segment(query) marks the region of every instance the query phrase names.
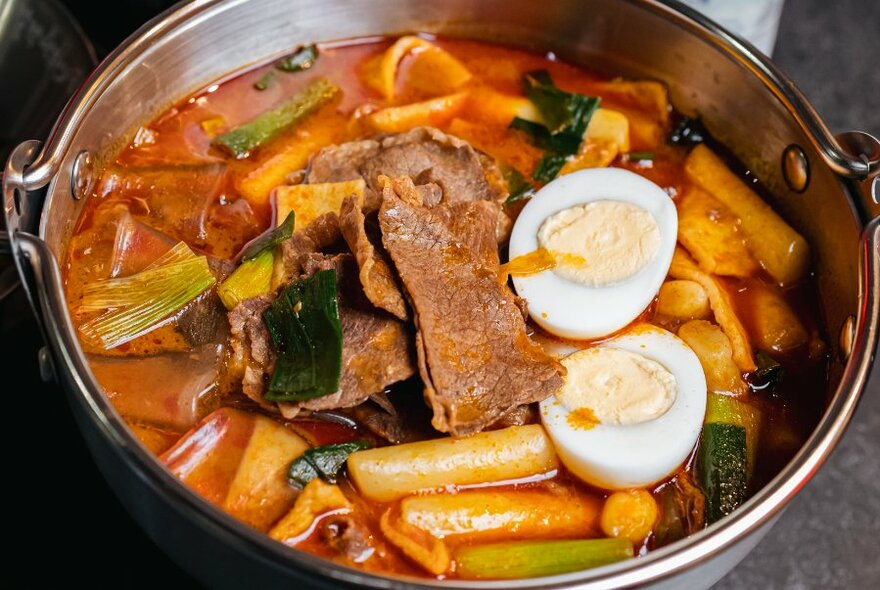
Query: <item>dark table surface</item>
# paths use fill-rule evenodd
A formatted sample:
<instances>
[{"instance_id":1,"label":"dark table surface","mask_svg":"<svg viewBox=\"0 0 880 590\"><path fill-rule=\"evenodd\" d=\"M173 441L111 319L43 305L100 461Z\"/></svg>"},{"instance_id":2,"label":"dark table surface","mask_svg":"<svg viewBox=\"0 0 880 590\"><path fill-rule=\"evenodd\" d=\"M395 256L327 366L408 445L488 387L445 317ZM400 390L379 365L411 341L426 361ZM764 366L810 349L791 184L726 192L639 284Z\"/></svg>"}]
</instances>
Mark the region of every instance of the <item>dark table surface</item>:
<instances>
[{"instance_id":1,"label":"dark table surface","mask_svg":"<svg viewBox=\"0 0 880 590\"><path fill-rule=\"evenodd\" d=\"M93 465L71 419L61 390L39 382L36 354L40 342L20 291L0 304L0 372L3 376L4 419L0 434L5 454L2 519L4 536L15 548L0 569L0 587L36 587L90 583L94 585L135 588L197 585L141 533L110 492ZM785 515L757 549L715 587L724 590L747 588L787 589L844 588L850 590L880 588L880 377L878 370L848 431L827 464L792 503ZM807 94L833 130L861 129L880 136L880 2L869 0L788 0L774 57ZM112 47L126 32L89 24L96 11L93 2L67 1L80 14L99 49ZM162 0L142 0L143 15L163 4ZM128 14L118 22L136 23L140 15ZM35 570L24 565L26 561L45 564ZM73 564L61 568L52 564Z\"/></svg>"}]
</instances>

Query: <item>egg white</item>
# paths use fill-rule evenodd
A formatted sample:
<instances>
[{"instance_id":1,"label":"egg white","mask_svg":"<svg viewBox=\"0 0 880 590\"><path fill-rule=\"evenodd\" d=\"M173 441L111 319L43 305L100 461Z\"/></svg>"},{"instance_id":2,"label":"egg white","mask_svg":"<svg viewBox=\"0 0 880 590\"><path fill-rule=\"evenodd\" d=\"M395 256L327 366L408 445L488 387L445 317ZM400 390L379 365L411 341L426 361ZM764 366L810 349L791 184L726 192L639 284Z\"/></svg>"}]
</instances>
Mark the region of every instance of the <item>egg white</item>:
<instances>
[{"instance_id":1,"label":"egg white","mask_svg":"<svg viewBox=\"0 0 880 590\"><path fill-rule=\"evenodd\" d=\"M552 269L531 275L514 275L513 282L517 293L527 301L530 316L542 328L560 337L576 339L595 339L620 330L639 316L655 297L667 274L675 248L678 222L676 209L672 200L658 185L630 171L613 168L598 168L579 171L559 177L538 191L523 209L513 227L509 248L509 259L533 252L539 248L537 236L540 228L547 218L562 210L596 201L606 200L627 202L642 208L652 216L660 232L660 246L652 260L632 276L615 284L593 287L561 278Z\"/></svg>"},{"instance_id":2,"label":"egg white","mask_svg":"<svg viewBox=\"0 0 880 590\"><path fill-rule=\"evenodd\" d=\"M624 489L648 486L669 476L684 462L692 451L700 434L706 409L707 391L704 373L697 357L687 345L672 333L644 323L620 336L597 345L601 347L612 347L639 354L660 364L675 377L677 389L675 401L664 414L650 421L627 425L598 424L588 429L568 421L570 411L553 396L540 403L542 423L553 441L560 459L573 474L588 483L604 489Z\"/></svg>"}]
</instances>

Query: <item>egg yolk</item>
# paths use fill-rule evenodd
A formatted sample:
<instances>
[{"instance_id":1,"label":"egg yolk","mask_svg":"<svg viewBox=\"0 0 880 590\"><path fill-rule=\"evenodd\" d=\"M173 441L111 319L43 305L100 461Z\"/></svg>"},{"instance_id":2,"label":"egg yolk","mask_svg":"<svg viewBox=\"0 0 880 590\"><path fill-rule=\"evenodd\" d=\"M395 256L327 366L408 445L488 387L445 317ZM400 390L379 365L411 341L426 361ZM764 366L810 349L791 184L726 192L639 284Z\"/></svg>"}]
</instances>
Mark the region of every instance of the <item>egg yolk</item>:
<instances>
[{"instance_id":1,"label":"egg yolk","mask_svg":"<svg viewBox=\"0 0 880 590\"><path fill-rule=\"evenodd\" d=\"M571 281L594 287L605 286L620 282L636 274L653 260L660 248L661 238L658 226L651 214L642 208L631 203L611 200L602 200L567 208L550 216L542 223L537 236L538 244L552 253L556 261L554 272L561 277Z\"/></svg>"},{"instance_id":2,"label":"egg yolk","mask_svg":"<svg viewBox=\"0 0 880 590\"><path fill-rule=\"evenodd\" d=\"M588 408L600 424L628 425L651 421L665 414L674 403L677 393L677 384L674 375L656 361L628 351L609 347L595 347L579 351L561 360L567 371L565 386L556 394L558 401L572 413Z\"/></svg>"}]
</instances>

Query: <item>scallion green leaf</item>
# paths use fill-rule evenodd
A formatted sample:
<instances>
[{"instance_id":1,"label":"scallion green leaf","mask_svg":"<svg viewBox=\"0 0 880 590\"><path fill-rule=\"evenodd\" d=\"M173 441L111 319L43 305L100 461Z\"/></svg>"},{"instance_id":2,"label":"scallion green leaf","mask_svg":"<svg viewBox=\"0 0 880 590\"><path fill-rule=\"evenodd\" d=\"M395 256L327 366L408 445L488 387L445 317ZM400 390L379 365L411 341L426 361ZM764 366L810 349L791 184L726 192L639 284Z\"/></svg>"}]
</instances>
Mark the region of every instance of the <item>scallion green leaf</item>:
<instances>
[{"instance_id":1,"label":"scallion green leaf","mask_svg":"<svg viewBox=\"0 0 880 590\"><path fill-rule=\"evenodd\" d=\"M287 476L290 484L298 489L302 489L311 481L319 477L319 473L313 464L305 456L306 451L305 453L293 461L289 467Z\"/></svg>"},{"instance_id":2,"label":"scallion green leaf","mask_svg":"<svg viewBox=\"0 0 880 590\"><path fill-rule=\"evenodd\" d=\"M752 375L750 381L751 388L756 391L768 390L772 392L782 383L785 377L785 370L780 363L762 351L757 351L755 355L755 359L757 367L756 371Z\"/></svg>"},{"instance_id":3,"label":"scallion green leaf","mask_svg":"<svg viewBox=\"0 0 880 590\"><path fill-rule=\"evenodd\" d=\"M523 79L523 85L526 95L537 109L543 123L551 135L567 135L576 138L579 145L586 131L592 116L599 107L600 101L599 97L590 97L582 94L566 92L556 87L547 70L539 70L526 73Z\"/></svg>"},{"instance_id":4,"label":"scallion green leaf","mask_svg":"<svg viewBox=\"0 0 880 590\"><path fill-rule=\"evenodd\" d=\"M269 401L294 401L296 392L313 391L316 383L314 349L312 342L293 305L283 291L273 304L264 311L263 318L278 357L269 388L265 396Z\"/></svg>"},{"instance_id":5,"label":"scallion green leaf","mask_svg":"<svg viewBox=\"0 0 880 590\"><path fill-rule=\"evenodd\" d=\"M316 398L333 393L338 390L342 367L342 333L338 310L336 276L335 270L321 270L310 278L295 282L286 288L264 313L263 317L278 359L265 398L270 401L302 401Z\"/></svg>"},{"instance_id":6,"label":"scallion green leaf","mask_svg":"<svg viewBox=\"0 0 880 590\"><path fill-rule=\"evenodd\" d=\"M274 83L275 75L274 71L270 70L258 79L253 85L256 90L263 91L267 89Z\"/></svg>"},{"instance_id":7,"label":"scallion green leaf","mask_svg":"<svg viewBox=\"0 0 880 590\"><path fill-rule=\"evenodd\" d=\"M548 151L557 152L563 154L574 154L578 152L582 141L581 137L564 134L553 135L543 125L516 116L511 123L510 127L521 131L527 134L535 146Z\"/></svg>"},{"instance_id":8,"label":"scallion green leaf","mask_svg":"<svg viewBox=\"0 0 880 590\"><path fill-rule=\"evenodd\" d=\"M627 155L628 160L632 162L639 161L654 161L654 153L649 151L635 151L633 152L629 152Z\"/></svg>"},{"instance_id":9,"label":"scallion green leaf","mask_svg":"<svg viewBox=\"0 0 880 590\"><path fill-rule=\"evenodd\" d=\"M315 44L301 47L293 53L278 61L275 65L276 68L284 72L293 73L306 70L312 67L318 58L318 51Z\"/></svg>"},{"instance_id":10,"label":"scallion green leaf","mask_svg":"<svg viewBox=\"0 0 880 590\"><path fill-rule=\"evenodd\" d=\"M540 161L539 161L533 174L533 178L539 182L548 183L556 177L567 161L568 156L553 152L546 152Z\"/></svg>"},{"instance_id":11,"label":"scallion green leaf","mask_svg":"<svg viewBox=\"0 0 880 590\"><path fill-rule=\"evenodd\" d=\"M516 116L511 122L509 127L521 131L528 135L534 145L542 149L546 149L550 134L546 127L536 122Z\"/></svg>"},{"instance_id":12,"label":"scallion green leaf","mask_svg":"<svg viewBox=\"0 0 880 590\"><path fill-rule=\"evenodd\" d=\"M311 481L318 477L328 483L335 484L339 473L350 455L356 451L369 448L370 444L365 441L354 441L343 443L331 444L309 449L291 463L288 472L288 478L291 484L301 489Z\"/></svg>"},{"instance_id":13,"label":"scallion green leaf","mask_svg":"<svg viewBox=\"0 0 880 590\"><path fill-rule=\"evenodd\" d=\"M292 209L283 222L275 228L264 233L253 240L245 247L242 253L242 259L246 261L254 259L264 251L278 245L292 236L295 224L295 214Z\"/></svg>"},{"instance_id":14,"label":"scallion green leaf","mask_svg":"<svg viewBox=\"0 0 880 590\"><path fill-rule=\"evenodd\" d=\"M505 205L509 205L529 197L534 193L534 187L529 183L525 179L519 171L509 165L502 168L502 174L507 184L508 190L508 196L504 203Z\"/></svg>"},{"instance_id":15,"label":"scallion green leaf","mask_svg":"<svg viewBox=\"0 0 880 590\"><path fill-rule=\"evenodd\" d=\"M541 124L517 117L513 119L510 126L527 134L535 145L546 152L533 174L535 180L545 183L550 181L558 175L568 156L578 153L591 118L600 105L600 98L564 91L555 86L547 70L538 70L526 73L523 79L523 88L526 95L535 107L541 119Z\"/></svg>"},{"instance_id":16,"label":"scallion green leaf","mask_svg":"<svg viewBox=\"0 0 880 590\"><path fill-rule=\"evenodd\" d=\"M325 79L319 79L314 81L284 104L263 113L234 129L215 138L211 144L224 150L237 158L247 157L253 149L265 144L286 129L301 122L304 118L334 98L340 90L339 87Z\"/></svg>"}]
</instances>

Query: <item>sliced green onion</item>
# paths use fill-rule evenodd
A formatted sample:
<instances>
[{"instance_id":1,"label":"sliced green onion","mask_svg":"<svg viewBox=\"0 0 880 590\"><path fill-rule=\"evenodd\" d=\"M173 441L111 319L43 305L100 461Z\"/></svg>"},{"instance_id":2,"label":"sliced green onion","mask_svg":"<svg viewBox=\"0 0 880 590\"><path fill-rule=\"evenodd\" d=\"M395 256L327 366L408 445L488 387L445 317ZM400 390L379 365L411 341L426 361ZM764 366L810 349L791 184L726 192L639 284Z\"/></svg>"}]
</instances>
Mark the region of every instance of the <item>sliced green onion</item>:
<instances>
[{"instance_id":1,"label":"sliced green onion","mask_svg":"<svg viewBox=\"0 0 880 590\"><path fill-rule=\"evenodd\" d=\"M159 297L164 292L172 290L184 283L188 277L200 274L204 268L208 268L206 263L196 258L149 269L127 277L96 282L86 286L79 310L85 312L98 311L113 308L121 308L137 306L154 297Z\"/></svg>"},{"instance_id":2,"label":"sliced green onion","mask_svg":"<svg viewBox=\"0 0 880 590\"><path fill-rule=\"evenodd\" d=\"M552 152L547 152L538 163L533 174L533 178L539 182L548 183L556 177L567 162L568 156Z\"/></svg>"},{"instance_id":3,"label":"sliced green onion","mask_svg":"<svg viewBox=\"0 0 880 590\"><path fill-rule=\"evenodd\" d=\"M275 72L270 70L258 79L253 85L256 90L263 91L269 88L273 84L275 79Z\"/></svg>"},{"instance_id":4,"label":"sliced green onion","mask_svg":"<svg viewBox=\"0 0 880 590\"><path fill-rule=\"evenodd\" d=\"M238 158L247 157L252 150L266 143L277 136L286 129L301 122L304 118L334 98L340 90L338 86L325 79L319 79L314 81L287 102L276 108L265 112L248 122L214 139L212 144Z\"/></svg>"},{"instance_id":5,"label":"sliced green onion","mask_svg":"<svg viewBox=\"0 0 880 590\"><path fill-rule=\"evenodd\" d=\"M542 149L546 149L550 134L546 127L536 122L516 116L511 122L509 127L520 131L529 136L533 144Z\"/></svg>"},{"instance_id":6,"label":"sliced green onion","mask_svg":"<svg viewBox=\"0 0 880 590\"><path fill-rule=\"evenodd\" d=\"M265 398L270 401L302 401L320 397L337 392L342 369L342 331L338 310L336 276L334 269L320 271L310 278L295 282L284 290L263 315L277 358L276 365Z\"/></svg>"},{"instance_id":7,"label":"sliced green onion","mask_svg":"<svg viewBox=\"0 0 880 590\"><path fill-rule=\"evenodd\" d=\"M170 249L146 267L145 270L146 270L173 263L194 258L195 254L191 250L184 242L179 242Z\"/></svg>"},{"instance_id":8,"label":"sliced green onion","mask_svg":"<svg viewBox=\"0 0 880 590\"><path fill-rule=\"evenodd\" d=\"M553 135L543 125L516 116L510 124L511 128L524 132L535 146L550 152L565 154L574 154L578 152L582 141L581 137L564 134L559 134Z\"/></svg>"},{"instance_id":9,"label":"sliced green onion","mask_svg":"<svg viewBox=\"0 0 880 590\"><path fill-rule=\"evenodd\" d=\"M502 167L502 174L507 184L509 195L503 204L509 205L529 197L534 193L534 188L530 183L526 181L522 174L514 168L509 166Z\"/></svg>"},{"instance_id":10,"label":"sliced green onion","mask_svg":"<svg viewBox=\"0 0 880 590\"><path fill-rule=\"evenodd\" d=\"M85 286L79 306L80 311L87 312L138 305L144 302L144 291L157 294L173 288L181 283L181 279L200 267L200 259L181 241L142 271L133 275L98 281Z\"/></svg>"},{"instance_id":11,"label":"sliced green onion","mask_svg":"<svg viewBox=\"0 0 880 590\"><path fill-rule=\"evenodd\" d=\"M629 161L654 161L654 153L649 151L634 151L627 154Z\"/></svg>"},{"instance_id":12,"label":"sliced green onion","mask_svg":"<svg viewBox=\"0 0 880 590\"><path fill-rule=\"evenodd\" d=\"M463 578L482 579L517 579L547 576L582 570L621 561L633 557L633 548L630 540L619 538L581 540L511 542L461 547L455 554L456 570Z\"/></svg>"},{"instance_id":13,"label":"sliced green onion","mask_svg":"<svg viewBox=\"0 0 880 590\"><path fill-rule=\"evenodd\" d=\"M288 478L291 484L301 489L312 480L318 477L328 483L335 484L338 475L350 455L356 451L362 450L371 447L367 441L353 441L344 443L331 444L309 449L291 463L288 472Z\"/></svg>"},{"instance_id":14,"label":"sliced green onion","mask_svg":"<svg viewBox=\"0 0 880 590\"><path fill-rule=\"evenodd\" d=\"M305 453L292 461L289 467L287 475L289 483L297 489L303 489L311 481L320 477L316 467L306 458Z\"/></svg>"},{"instance_id":15,"label":"sliced green onion","mask_svg":"<svg viewBox=\"0 0 880 590\"><path fill-rule=\"evenodd\" d=\"M538 112L542 122L538 123L517 117L513 119L510 126L527 134L536 146L545 150L545 155L539 163L533 175L534 180L544 183L549 182L558 175L569 156L578 153L590 121L600 104L600 98L566 92L556 87L547 70L539 70L526 73L523 78L523 87L525 93Z\"/></svg>"},{"instance_id":16,"label":"sliced green onion","mask_svg":"<svg viewBox=\"0 0 880 590\"><path fill-rule=\"evenodd\" d=\"M130 276L99 281L85 287L79 311L109 310L81 325L79 329L84 338L109 350L140 336L160 326L172 318L174 314L216 282L205 257L197 256L181 243L170 250L145 270Z\"/></svg>"},{"instance_id":17,"label":"sliced green onion","mask_svg":"<svg viewBox=\"0 0 880 590\"><path fill-rule=\"evenodd\" d=\"M272 290L272 281L275 257L272 250L264 250L254 258L244 262L228 277L217 287L217 293L225 307L231 310L243 301L255 297L268 293Z\"/></svg>"},{"instance_id":18,"label":"sliced green onion","mask_svg":"<svg viewBox=\"0 0 880 590\"><path fill-rule=\"evenodd\" d=\"M264 251L278 245L292 236L295 224L295 214L292 209L283 222L275 228L266 232L253 240L246 246L242 253L242 259L246 261L254 259Z\"/></svg>"},{"instance_id":19,"label":"sliced green onion","mask_svg":"<svg viewBox=\"0 0 880 590\"><path fill-rule=\"evenodd\" d=\"M310 45L301 47L293 53L277 62L274 66L278 69L286 72L293 73L309 69L314 65L318 57L318 51L316 45L312 44Z\"/></svg>"},{"instance_id":20,"label":"sliced green onion","mask_svg":"<svg viewBox=\"0 0 880 590\"><path fill-rule=\"evenodd\" d=\"M523 78L523 85L525 93L536 108L544 125L552 136L565 135L571 136L580 143L588 127L590 120L600 104L600 99L576 93L565 92L557 87L546 70L537 70L525 74Z\"/></svg>"},{"instance_id":21,"label":"sliced green onion","mask_svg":"<svg viewBox=\"0 0 880 590\"><path fill-rule=\"evenodd\" d=\"M292 284L288 291L288 297L295 307L301 305L298 315L304 326L313 344L315 364L315 386L312 392L300 392L300 396L312 398L334 393L338 390L342 369L342 332L338 309L336 270L321 270L311 279Z\"/></svg>"},{"instance_id":22,"label":"sliced green onion","mask_svg":"<svg viewBox=\"0 0 880 590\"><path fill-rule=\"evenodd\" d=\"M757 369L751 376L750 383L752 389L757 391L769 389L772 393L784 380L785 376L785 371L781 364L762 351L756 351L755 358Z\"/></svg>"},{"instance_id":23,"label":"sliced green onion","mask_svg":"<svg viewBox=\"0 0 880 590\"><path fill-rule=\"evenodd\" d=\"M308 334L295 309L295 304L290 302L285 292L282 292L273 304L264 311L263 319L278 357L269 388L265 395L266 399L272 401L294 401L297 392L314 390L316 381L315 370L314 348Z\"/></svg>"}]
</instances>

